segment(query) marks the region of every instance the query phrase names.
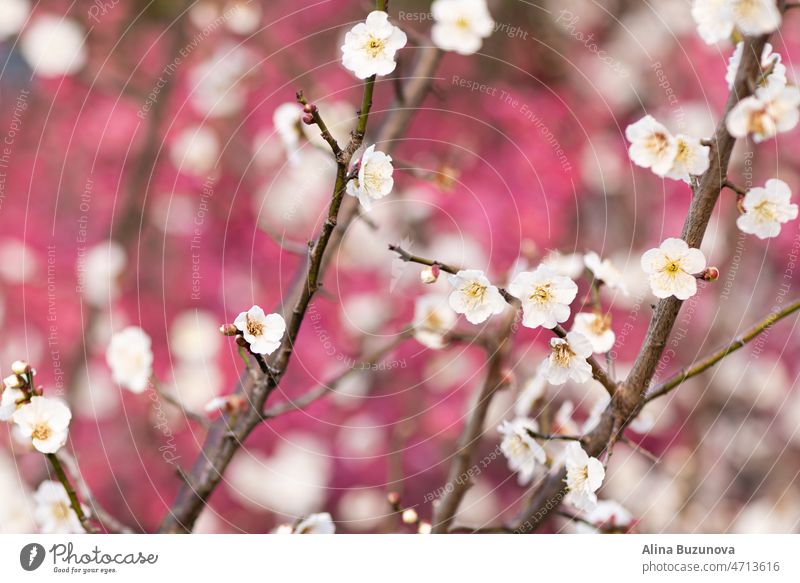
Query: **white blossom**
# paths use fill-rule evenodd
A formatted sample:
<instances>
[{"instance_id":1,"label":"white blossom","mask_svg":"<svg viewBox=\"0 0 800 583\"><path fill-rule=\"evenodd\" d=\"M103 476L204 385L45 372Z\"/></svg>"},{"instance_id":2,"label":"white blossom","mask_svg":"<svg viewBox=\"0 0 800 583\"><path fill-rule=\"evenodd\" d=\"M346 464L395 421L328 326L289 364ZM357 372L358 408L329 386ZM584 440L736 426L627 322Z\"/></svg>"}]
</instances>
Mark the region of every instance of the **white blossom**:
<instances>
[{"instance_id":1,"label":"white blossom","mask_svg":"<svg viewBox=\"0 0 800 583\"><path fill-rule=\"evenodd\" d=\"M14 413L22 404L26 398L26 394L20 387L19 378L15 375L10 375L3 380L4 385L0 399L0 421L7 421L11 420Z\"/></svg>"},{"instance_id":2,"label":"white blossom","mask_svg":"<svg viewBox=\"0 0 800 583\"><path fill-rule=\"evenodd\" d=\"M120 292L119 281L122 276L127 265L127 258L125 250L119 243L110 240L94 245L86 254L82 264L78 263L78 269L82 292L85 299L88 303L96 307L104 307L119 297Z\"/></svg>"},{"instance_id":3,"label":"white blossom","mask_svg":"<svg viewBox=\"0 0 800 583\"><path fill-rule=\"evenodd\" d=\"M540 326L551 329L568 318L570 313L570 305L577 295L578 287L571 279L557 274L548 267L541 265L531 272L521 272L516 275L508 287L508 292L521 301L523 312L523 318L522 322L525 327L535 328Z\"/></svg>"},{"instance_id":4,"label":"white blossom","mask_svg":"<svg viewBox=\"0 0 800 583\"><path fill-rule=\"evenodd\" d=\"M750 134L757 143L773 137L778 133L792 130L800 120L800 90L795 86L790 86L775 82L757 88L755 94L740 100L729 113L726 119L727 131L736 138L742 138Z\"/></svg>"},{"instance_id":5,"label":"white blossom","mask_svg":"<svg viewBox=\"0 0 800 583\"><path fill-rule=\"evenodd\" d=\"M214 131L205 126L194 126L182 130L172 143L170 147L170 157L174 166L182 172L196 176L202 176L210 173L216 166L220 153L220 146L219 141Z\"/></svg>"},{"instance_id":6,"label":"white blossom","mask_svg":"<svg viewBox=\"0 0 800 583\"><path fill-rule=\"evenodd\" d=\"M706 265L706 259L699 249L690 248L686 242L681 239L669 238L662 242L659 248L650 249L644 253L641 259L642 268L649 277L649 281L652 292L656 297L663 298L674 296L680 300L686 300L697 292L697 287L695 275L703 271Z\"/></svg>"},{"instance_id":7,"label":"white blossom","mask_svg":"<svg viewBox=\"0 0 800 583\"><path fill-rule=\"evenodd\" d=\"M731 7L731 0L694 0L692 6L691 13L698 27L698 32L702 39L708 44L712 44L722 40L727 39L732 35L734 28L734 24L733 15Z\"/></svg>"},{"instance_id":8,"label":"white blossom","mask_svg":"<svg viewBox=\"0 0 800 583\"><path fill-rule=\"evenodd\" d=\"M189 309L178 314L174 319L170 327L170 351L181 360L202 363L213 360L222 344L222 338L219 332L219 324L212 313L197 309Z\"/></svg>"},{"instance_id":9,"label":"white blossom","mask_svg":"<svg viewBox=\"0 0 800 583\"><path fill-rule=\"evenodd\" d=\"M594 525L594 528L582 523L578 523L578 532L587 533L594 533L598 531L605 532L627 532L633 525L633 517L628 510L614 500L599 500L593 508L583 516L584 520Z\"/></svg>"},{"instance_id":10,"label":"white blossom","mask_svg":"<svg viewBox=\"0 0 800 583\"><path fill-rule=\"evenodd\" d=\"M46 534L76 534L85 532L75 511L71 506L69 497L63 485L58 481L45 480L39 486L33 497L35 504L34 517L41 533Z\"/></svg>"},{"instance_id":11,"label":"white blossom","mask_svg":"<svg viewBox=\"0 0 800 583\"><path fill-rule=\"evenodd\" d=\"M251 52L243 47L229 43L223 43L208 59L200 63L190 70L189 75L190 91L188 97L194 109L207 118L220 118L229 116L240 112L246 104L247 90L245 78L252 68L255 61Z\"/></svg>"},{"instance_id":12,"label":"white blossom","mask_svg":"<svg viewBox=\"0 0 800 583\"><path fill-rule=\"evenodd\" d=\"M690 176L698 176L704 173L710 165L710 147L702 145L699 138L694 137L683 134L677 134L675 138L677 145L677 151L672 166L666 176L668 178L690 182Z\"/></svg>"},{"instance_id":13,"label":"white blossom","mask_svg":"<svg viewBox=\"0 0 800 583\"><path fill-rule=\"evenodd\" d=\"M346 192L350 195L356 197L365 210L369 210L374 202L388 195L392 190L394 184L392 160L390 156L382 152L375 150L375 144L366 149L360 159L357 177L348 182Z\"/></svg>"},{"instance_id":14,"label":"white blossom","mask_svg":"<svg viewBox=\"0 0 800 583\"><path fill-rule=\"evenodd\" d=\"M551 384L560 385L571 379L577 383L584 383L592 377L592 369L587 359L592 353L592 345L585 336L575 331L570 331L565 338L554 338L550 341L551 353L541 366L541 372Z\"/></svg>"},{"instance_id":15,"label":"white blossom","mask_svg":"<svg viewBox=\"0 0 800 583\"><path fill-rule=\"evenodd\" d=\"M141 393L147 388L152 371L153 357L150 338L140 327L130 326L113 335L106 352L106 361L111 370L113 381L135 393Z\"/></svg>"},{"instance_id":16,"label":"white blossom","mask_svg":"<svg viewBox=\"0 0 800 583\"><path fill-rule=\"evenodd\" d=\"M556 250L552 250L542 259L541 264L550 268L558 274L573 279L578 278L584 270L584 261L581 255L577 253L564 254Z\"/></svg>"},{"instance_id":17,"label":"white blossom","mask_svg":"<svg viewBox=\"0 0 800 583\"><path fill-rule=\"evenodd\" d=\"M248 311L240 313L234 321L236 328L242 332L244 338L248 343L252 352L258 354L271 354L279 348L286 329L286 324L282 316L276 313L266 315L263 309L258 305L254 305Z\"/></svg>"},{"instance_id":18,"label":"white blossom","mask_svg":"<svg viewBox=\"0 0 800 583\"><path fill-rule=\"evenodd\" d=\"M335 534L335 525L330 514L326 512L320 513L312 514L301 520L292 530L292 534Z\"/></svg>"},{"instance_id":19,"label":"white blossom","mask_svg":"<svg viewBox=\"0 0 800 583\"><path fill-rule=\"evenodd\" d=\"M58 399L33 396L29 403L23 405L14 412L12 419L19 428L21 435L31 440L32 445L39 451L43 453L55 453L66 443L68 436L68 429L72 415L68 407Z\"/></svg>"},{"instance_id":20,"label":"white blossom","mask_svg":"<svg viewBox=\"0 0 800 583\"><path fill-rule=\"evenodd\" d=\"M678 151L677 141L667 129L650 115L646 116L626 128L626 137L631 143L629 150L629 157L636 164L644 168L650 168L657 176L665 177L671 170Z\"/></svg>"},{"instance_id":21,"label":"white blossom","mask_svg":"<svg viewBox=\"0 0 800 583\"><path fill-rule=\"evenodd\" d=\"M31 8L30 0L3 0L0 4L0 41L4 40L20 31L29 16Z\"/></svg>"},{"instance_id":22,"label":"white blossom","mask_svg":"<svg viewBox=\"0 0 800 583\"><path fill-rule=\"evenodd\" d=\"M485 0L435 0L431 6L431 12L435 22L431 31L432 39L435 45L442 50L453 51L463 55L475 54L481 47L484 39L490 36L494 28L494 22L490 14Z\"/></svg>"},{"instance_id":23,"label":"white blossom","mask_svg":"<svg viewBox=\"0 0 800 583\"><path fill-rule=\"evenodd\" d=\"M736 28L745 35L754 36L774 32L781 24L781 14L777 7L776 0L730 0L731 11Z\"/></svg>"},{"instance_id":24,"label":"white blossom","mask_svg":"<svg viewBox=\"0 0 800 583\"><path fill-rule=\"evenodd\" d=\"M388 13L381 11L372 11L364 23L359 23L346 34L344 44L341 48L343 56L342 61L344 66L355 74L359 79L365 79L374 75L387 75L395 69L396 65L395 56L397 51L406 45L407 39L406 34L388 21Z\"/></svg>"},{"instance_id":25,"label":"white blossom","mask_svg":"<svg viewBox=\"0 0 800 583\"><path fill-rule=\"evenodd\" d=\"M457 320L457 316L448 303L447 298L434 294L430 294L419 297L415 304L413 323L415 339L425 346L434 349L442 348L445 344L445 337L455 324Z\"/></svg>"},{"instance_id":26,"label":"white blossom","mask_svg":"<svg viewBox=\"0 0 800 583\"><path fill-rule=\"evenodd\" d=\"M593 312L583 312L575 315L573 322L572 330L584 335L590 343L595 353L605 353L611 350L614 345L616 339L615 334L610 325L610 316Z\"/></svg>"},{"instance_id":27,"label":"white blossom","mask_svg":"<svg viewBox=\"0 0 800 583\"><path fill-rule=\"evenodd\" d=\"M85 31L81 25L73 19L49 14L39 16L23 31L20 43L22 53L30 66L37 75L48 78L53 78L75 73L83 68L87 60L87 48L85 42Z\"/></svg>"},{"instance_id":28,"label":"white blossom","mask_svg":"<svg viewBox=\"0 0 800 583\"><path fill-rule=\"evenodd\" d=\"M432 266L424 268L420 272L420 282L427 285L435 283L438 279L439 271L438 267Z\"/></svg>"},{"instance_id":29,"label":"white blossom","mask_svg":"<svg viewBox=\"0 0 800 583\"><path fill-rule=\"evenodd\" d=\"M769 179L764 186L750 189L746 194L742 202L744 213L737 218L737 225L740 230L749 234L754 234L761 239L775 237L780 233L781 225L786 222L798 218L798 206L790 202L791 196L791 191L788 185L784 181L777 179Z\"/></svg>"},{"instance_id":30,"label":"white blossom","mask_svg":"<svg viewBox=\"0 0 800 583\"><path fill-rule=\"evenodd\" d=\"M572 442L567 445L565 458L566 480L568 493L564 501L583 511L591 511L597 503L597 497L596 492L602 484L605 474L605 470L601 462L593 457L589 457L578 442Z\"/></svg>"},{"instance_id":31,"label":"white blossom","mask_svg":"<svg viewBox=\"0 0 800 583\"><path fill-rule=\"evenodd\" d=\"M449 276L449 281L454 289L449 296L450 307L458 314L464 314L468 321L473 324L480 324L493 315L503 312L506 308L506 303L496 286L491 283L481 270L461 270L457 274Z\"/></svg>"},{"instance_id":32,"label":"white blossom","mask_svg":"<svg viewBox=\"0 0 800 583\"><path fill-rule=\"evenodd\" d=\"M527 432L531 431L538 432L538 425L534 420L524 417L519 417L510 422L504 420L497 430L504 436L500 445L501 450L508 461L508 466L510 470L518 473L518 481L520 485L527 485L533 478L537 464L545 464L547 455L541 445Z\"/></svg>"},{"instance_id":33,"label":"white blossom","mask_svg":"<svg viewBox=\"0 0 800 583\"><path fill-rule=\"evenodd\" d=\"M262 10L258 0L236 0L225 10L225 26L233 33L245 36L250 35L254 33L261 28L261 24Z\"/></svg>"},{"instance_id":34,"label":"white blossom","mask_svg":"<svg viewBox=\"0 0 800 583\"><path fill-rule=\"evenodd\" d=\"M586 268L591 271L595 279L602 281L604 285L611 289L618 289L624 293L628 294L624 284L623 274L618 270L610 259L601 259L597 253L591 252L584 255L584 261Z\"/></svg>"},{"instance_id":35,"label":"white blossom","mask_svg":"<svg viewBox=\"0 0 800 583\"><path fill-rule=\"evenodd\" d=\"M763 50L760 64L763 72L770 71L762 83L766 85L777 83L781 85L786 85L787 81L786 72L786 67L782 62L781 54L773 52L773 48L770 43L766 43ZM728 85L729 89L733 89L734 82L740 65L745 43L741 40L736 46L734 51L729 61L725 79Z\"/></svg>"},{"instance_id":36,"label":"white blossom","mask_svg":"<svg viewBox=\"0 0 800 583\"><path fill-rule=\"evenodd\" d=\"M527 417L531 412L536 402L543 398L546 394L548 385L547 380L543 375L537 373L532 376L525 382L521 391L515 402L514 409L515 414L520 417Z\"/></svg>"},{"instance_id":37,"label":"white blossom","mask_svg":"<svg viewBox=\"0 0 800 583\"><path fill-rule=\"evenodd\" d=\"M692 8L692 15L698 27L699 34L708 45L730 38L735 28L745 35L753 36L773 32L781 25L781 15L774 0L694 0Z\"/></svg>"}]
</instances>

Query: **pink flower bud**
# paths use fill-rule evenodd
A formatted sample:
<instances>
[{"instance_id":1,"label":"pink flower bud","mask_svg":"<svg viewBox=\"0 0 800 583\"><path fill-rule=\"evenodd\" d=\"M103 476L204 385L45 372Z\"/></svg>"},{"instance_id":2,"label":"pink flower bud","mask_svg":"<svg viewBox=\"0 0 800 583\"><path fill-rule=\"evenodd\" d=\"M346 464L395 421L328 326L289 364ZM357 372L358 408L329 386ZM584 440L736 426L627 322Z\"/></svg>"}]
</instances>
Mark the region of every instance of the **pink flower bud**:
<instances>
[{"instance_id":1,"label":"pink flower bud","mask_svg":"<svg viewBox=\"0 0 800 583\"><path fill-rule=\"evenodd\" d=\"M305 114L302 118L303 123L307 125L313 125L314 121L313 116L310 114Z\"/></svg>"}]
</instances>

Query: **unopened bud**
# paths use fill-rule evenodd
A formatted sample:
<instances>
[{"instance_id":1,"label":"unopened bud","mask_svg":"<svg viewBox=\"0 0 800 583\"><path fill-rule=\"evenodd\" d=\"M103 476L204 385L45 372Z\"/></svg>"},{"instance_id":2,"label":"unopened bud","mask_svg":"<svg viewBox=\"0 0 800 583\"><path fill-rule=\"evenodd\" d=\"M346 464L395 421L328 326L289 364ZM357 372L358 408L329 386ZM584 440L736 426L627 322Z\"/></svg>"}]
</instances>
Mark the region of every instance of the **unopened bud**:
<instances>
[{"instance_id":1,"label":"unopened bud","mask_svg":"<svg viewBox=\"0 0 800 583\"><path fill-rule=\"evenodd\" d=\"M703 271L701 275L701 279L711 282L716 281L720 277L720 273L718 268L714 267L708 267Z\"/></svg>"},{"instance_id":2,"label":"unopened bud","mask_svg":"<svg viewBox=\"0 0 800 583\"><path fill-rule=\"evenodd\" d=\"M11 366L12 372L17 375L23 375L28 374L31 370L30 364L24 361L18 360L13 362Z\"/></svg>"},{"instance_id":3,"label":"unopened bud","mask_svg":"<svg viewBox=\"0 0 800 583\"><path fill-rule=\"evenodd\" d=\"M431 523L425 521L421 521L419 524L418 533L421 534L431 534L432 530L432 526Z\"/></svg>"},{"instance_id":4,"label":"unopened bud","mask_svg":"<svg viewBox=\"0 0 800 583\"><path fill-rule=\"evenodd\" d=\"M506 386L511 385L516 381L516 376L513 370L509 368L505 368L501 371L500 382L500 386Z\"/></svg>"},{"instance_id":5,"label":"unopened bud","mask_svg":"<svg viewBox=\"0 0 800 583\"><path fill-rule=\"evenodd\" d=\"M400 494L397 492L393 491L393 492L388 493L387 498L388 503L393 507L395 507L399 505L400 501Z\"/></svg>"},{"instance_id":6,"label":"unopened bud","mask_svg":"<svg viewBox=\"0 0 800 583\"><path fill-rule=\"evenodd\" d=\"M239 332L235 325L231 324L222 324L219 329L220 333L225 336L234 336Z\"/></svg>"},{"instance_id":7,"label":"unopened bud","mask_svg":"<svg viewBox=\"0 0 800 583\"><path fill-rule=\"evenodd\" d=\"M306 114L312 114L316 112L317 112L317 106L312 103L308 103L304 105L303 110Z\"/></svg>"},{"instance_id":8,"label":"unopened bud","mask_svg":"<svg viewBox=\"0 0 800 583\"><path fill-rule=\"evenodd\" d=\"M314 123L314 119L312 115L310 114L305 114L302 118L303 123L307 125L313 125Z\"/></svg>"},{"instance_id":9,"label":"unopened bud","mask_svg":"<svg viewBox=\"0 0 800 583\"><path fill-rule=\"evenodd\" d=\"M415 524L418 520L418 514L412 507L403 511L402 516L402 521L406 524Z\"/></svg>"},{"instance_id":10,"label":"unopened bud","mask_svg":"<svg viewBox=\"0 0 800 583\"><path fill-rule=\"evenodd\" d=\"M6 388L19 388L23 386L21 379L15 374L12 374L5 378L3 382Z\"/></svg>"},{"instance_id":11,"label":"unopened bud","mask_svg":"<svg viewBox=\"0 0 800 583\"><path fill-rule=\"evenodd\" d=\"M420 278L423 284L432 284L436 282L440 274L440 270L439 266L435 264L431 266L424 269L420 272Z\"/></svg>"}]
</instances>

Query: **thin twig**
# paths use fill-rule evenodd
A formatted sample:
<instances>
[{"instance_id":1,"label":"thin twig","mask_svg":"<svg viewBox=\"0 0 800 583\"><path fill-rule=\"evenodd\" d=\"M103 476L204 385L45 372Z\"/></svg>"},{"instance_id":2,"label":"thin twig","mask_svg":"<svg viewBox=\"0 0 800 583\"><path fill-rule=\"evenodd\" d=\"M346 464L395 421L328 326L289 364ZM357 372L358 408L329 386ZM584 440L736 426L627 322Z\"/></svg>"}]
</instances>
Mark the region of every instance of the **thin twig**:
<instances>
[{"instance_id":1,"label":"thin twig","mask_svg":"<svg viewBox=\"0 0 800 583\"><path fill-rule=\"evenodd\" d=\"M88 517L85 513L76 493L63 467L59 458L55 454L49 453L46 456L54 470L59 481L64 488L70 501L70 505L80 522L85 531L91 533L96 533L97 529L91 524Z\"/></svg>"}]
</instances>

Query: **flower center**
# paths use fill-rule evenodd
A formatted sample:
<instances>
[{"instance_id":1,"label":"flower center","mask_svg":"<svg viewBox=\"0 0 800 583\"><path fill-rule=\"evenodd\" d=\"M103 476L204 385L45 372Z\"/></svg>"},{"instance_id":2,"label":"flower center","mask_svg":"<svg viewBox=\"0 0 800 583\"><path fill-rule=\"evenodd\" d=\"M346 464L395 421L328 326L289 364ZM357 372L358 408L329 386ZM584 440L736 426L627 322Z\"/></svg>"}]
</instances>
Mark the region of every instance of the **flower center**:
<instances>
[{"instance_id":1,"label":"flower center","mask_svg":"<svg viewBox=\"0 0 800 583\"><path fill-rule=\"evenodd\" d=\"M548 302L552 299L551 285L548 281L548 283L542 284L534 288L533 292L530 294L529 299L539 304L543 304Z\"/></svg>"},{"instance_id":2,"label":"flower center","mask_svg":"<svg viewBox=\"0 0 800 583\"><path fill-rule=\"evenodd\" d=\"M690 150L687 143L682 140L678 142L678 150L676 156L676 160L681 161L685 161L689 158Z\"/></svg>"},{"instance_id":3,"label":"flower center","mask_svg":"<svg viewBox=\"0 0 800 583\"><path fill-rule=\"evenodd\" d=\"M563 342L553 346L553 356L556 363L558 365L565 368L569 367L570 361L575 354L567 342Z\"/></svg>"},{"instance_id":4,"label":"flower center","mask_svg":"<svg viewBox=\"0 0 800 583\"><path fill-rule=\"evenodd\" d=\"M473 306L475 306L483 302L488 287L477 282L472 282L467 286L465 287L463 292L466 297L468 302Z\"/></svg>"},{"instance_id":5,"label":"flower center","mask_svg":"<svg viewBox=\"0 0 800 583\"><path fill-rule=\"evenodd\" d=\"M423 322L422 327L430 330L437 330L443 327L443 322L442 320L436 311L430 311L426 316Z\"/></svg>"},{"instance_id":6,"label":"flower center","mask_svg":"<svg viewBox=\"0 0 800 583\"><path fill-rule=\"evenodd\" d=\"M247 320L247 330L250 335L255 336L262 336L264 328L264 323L251 319L248 315Z\"/></svg>"},{"instance_id":7,"label":"flower center","mask_svg":"<svg viewBox=\"0 0 800 583\"><path fill-rule=\"evenodd\" d=\"M610 325L610 316L606 315L599 315L598 313L595 317L590 326L591 331L596 335L600 335L604 333L609 329Z\"/></svg>"},{"instance_id":8,"label":"flower center","mask_svg":"<svg viewBox=\"0 0 800 583\"><path fill-rule=\"evenodd\" d=\"M681 269L679 262L671 260L665 265L664 270L666 272L673 275L680 271Z\"/></svg>"},{"instance_id":9,"label":"flower center","mask_svg":"<svg viewBox=\"0 0 800 583\"><path fill-rule=\"evenodd\" d=\"M69 507L65 503L61 501L53 504L52 512L54 516L57 520L62 521L67 519L69 515Z\"/></svg>"},{"instance_id":10,"label":"flower center","mask_svg":"<svg viewBox=\"0 0 800 583\"><path fill-rule=\"evenodd\" d=\"M754 211L758 219L763 222L770 222L775 221L777 215L775 211L775 205L769 201L764 200L753 208Z\"/></svg>"},{"instance_id":11,"label":"flower center","mask_svg":"<svg viewBox=\"0 0 800 583\"><path fill-rule=\"evenodd\" d=\"M652 134L647 142L647 148L655 154L659 155L664 153L668 146L668 139L666 135L660 132L657 132Z\"/></svg>"},{"instance_id":12,"label":"flower center","mask_svg":"<svg viewBox=\"0 0 800 583\"><path fill-rule=\"evenodd\" d=\"M51 428L45 423L40 423L35 426L32 434L32 438L38 440L47 440L51 436L52 432Z\"/></svg>"},{"instance_id":13,"label":"flower center","mask_svg":"<svg viewBox=\"0 0 800 583\"><path fill-rule=\"evenodd\" d=\"M461 16L457 18L455 22L455 26L461 29L469 29L470 25L469 21L466 17L462 16Z\"/></svg>"},{"instance_id":14,"label":"flower center","mask_svg":"<svg viewBox=\"0 0 800 583\"><path fill-rule=\"evenodd\" d=\"M378 55L384 51L385 44L384 41L375 37L370 37L370 38L366 45L365 44L365 49L372 58L376 58Z\"/></svg>"}]
</instances>

